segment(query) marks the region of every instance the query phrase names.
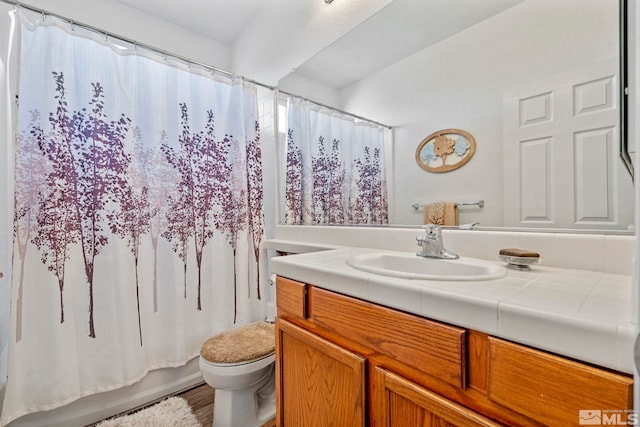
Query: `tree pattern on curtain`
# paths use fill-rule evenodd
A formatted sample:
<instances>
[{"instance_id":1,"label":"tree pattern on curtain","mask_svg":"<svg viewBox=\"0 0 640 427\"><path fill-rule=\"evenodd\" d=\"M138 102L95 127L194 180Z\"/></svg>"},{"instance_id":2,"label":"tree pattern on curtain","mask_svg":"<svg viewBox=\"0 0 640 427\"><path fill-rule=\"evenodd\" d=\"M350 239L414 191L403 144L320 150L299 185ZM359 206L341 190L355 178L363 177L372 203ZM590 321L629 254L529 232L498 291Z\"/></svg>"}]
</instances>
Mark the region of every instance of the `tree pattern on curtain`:
<instances>
[{"instance_id":1,"label":"tree pattern on curtain","mask_svg":"<svg viewBox=\"0 0 640 427\"><path fill-rule=\"evenodd\" d=\"M260 127L258 122L255 122L253 137L248 140L246 147L247 189L247 193L249 221L249 228L253 231L251 232L254 259L257 265L260 259L261 241L264 234L264 217L263 213L264 197L264 192L262 182L263 173L262 162L262 151L260 141ZM257 279L256 294L258 299L261 300L260 281L260 270L258 267L257 272Z\"/></svg>"},{"instance_id":2,"label":"tree pattern on curtain","mask_svg":"<svg viewBox=\"0 0 640 427\"><path fill-rule=\"evenodd\" d=\"M312 200L312 207L308 213L312 219L312 223L317 224L329 223L330 224L339 224L344 223L345 217L345 206L343 202L343 195L346 191L345 184L346 172L344 164L339 157L339 153L340 141L334 138L329 151L326 146L324 136L318 137L318 155L312 158L311 170L313 179Z\"/></svg>"},{"instance_id":3,"label":"tree pattern on curtain","mask_svg":"<svg viewBox=\"0 0 640 427\"><path fill-rule=\"evenodd\" d=\"M364 147L364 156L354 159L354 166L357 171L356 186L357 190L355 198L355 208L349 210L350 215L349 220L349 224L388 224L388 204L386 196L385 187L384 172L381 161L381 148L377 147L372 150L371 147Z\"/></svg>"},{"instance_id":4,"label":"tree pattern on curtain","mask_svg":"<svg viewBox=\"0 0 640 427\"><path fill-rule=\"evenodd\" d=\"M50 163L52 170L46 177L47 188L39 194L38 230L34 242L41 252L43 261L58 279L61 297L61 324L64 320L63 298L65 262L68 258L68 245L80 242L88 287L89 305L89 337L95 337L93 288L95 258L109 241L104 222L109 202L119 203L126 209L132 207L127 207L121 197L127 185L125 172L129 165L130 159L124 151L124 141L130 126L130 119L123 116L109 122L104 113L104 93L100 83L92 83L92 97L87 108L77 111L68 111L63 73L54 71L58 103L56 111L49 114L51 133L47 136L39 126L31 130L37 135L40 150Z\"/></svg>"},{"instance_id":5,"label":"tree pattern on curtain","mask_svg":"<svg viewBox=\"0 0 640 427\"><path fill-rule=\"evenodd\" d=\"M73 245L80 246L88 290L88 329L90 337L96 338L93 307L94 265L96 258L115 236L125 241L131 252L136 291L140 345L143 345L139 295L138 264L141 239L149 234L154 252L154 312L157 308L156 252L159 235L170 242L174 251L184 264L184 298L187 298L187 252L193 249L197 265L197 288L196 309L201 311L201 274L203 250L215 233L225 235L235 255L238 231L247 225L252 239L255 265L259 272L260 253L259 247L264 235L262 173L259 124L254 121L252 137L246 144L246 151L239 148L244 145L230 134L216 139L213 110L206 111L208 119L204 129L192 131L187 103L179 104L181 132L177 149L168 144L166 132L161 131L159 151L141 145L142 134L123 113L113 121L105 115L105 93L100 82L90 82L92 97L81 110L69 110L63 72L53 72L57 103L56 109L48 115L49 130L42 125L40 111L31 111L31 120L17 138L14 234L18 249L17 255L23 266L28 242L32 242L40 251L41 261L58 280L60 323L65 321L64 296L66 267ZM18 316L16 340L21 340L21 320ZM125 150L128 138L133 141L132 152ZM17 311L22 312L21 302L18 298Z\"/></svg>"},{"instance_id":6,"label":"tree pattern on curtain","mask_svg":"<svg viewBox=\"0 0 640 427\"><path fill-rule=\"evenodd\" d=\"M285 184L285 224L307 224L388 224L388 206L383 151L383 140L382 131L368 132L359 132L355 122L332 117L329 113L312 111L308 109L289 106L299 110L290 115L290 122L287 134ZM321 123L312 128L309 115L315 114L314 119L320 122L338 121L339 126ZM298 116L307 114L301 120Z\"/></svg>"},{"instance_id":7,"label":"tree pattern on curtain","mask_svg":"<svg viewBox=\"0 0 640 427\"><path fill-rule=\"evenodd\" d=\"M15 181L15 186L22 190L14 192L14 240L17 251L17 256L20 262L16 308L16 329L15 334L17 343L22 339L22 303L25 274L25 262L29 245L38 230L37 221L39 189L43 186L48 169L45 157L41 155L39 144L39 132L35 131L40 120L40 114L36 109L30 112L30 120L28 126L17 135L17 144L22 148L16 152ZM63 282L58 281L59 288Z\"/></svg>"},{"instance_id":8,"label":"tree pattern on curtain","mask_svg":"<svg viewBox=\"0 0 640 427\"><path fill-rule=\"evenodd\" d=\"M178 152L166 144L161 147L170 165L178 171L179 179L176 196L170 197L170 211L172 212L168 218L168 228L162 235L173 243L174 250L184 262L184 295L186 299L187 275L187 262L186 253L188 246L187 240L192 237L192 243L196 254L197 272L197 309L201 311L201 282L202 256L204 248L212 237L216 228L224 230L220 216L224 214L225 208L216 211L216 207L227 201L226 197L232 184L226 179L230 176L231 166L227 161L230 148L230 139L225 136L222 140L216 141L214 135L214 113L210 110L206 112L208 118L205 129L198 132L192 132L190 127L187 104L180 103L182 133L179 137L180 148ZM235 212L232 206L230 211Z\"/></svg>"},{"instance_id":9,"label":"tree pattern on curtain","mask_svg":"<svg viewBox=\"0 0 640 427\"><path fill-rule=\"evenodd\" d=\"M293 135L294 129L288 129L287 136L285 179L286 190L285 193L285 224L299 225L304 223L303 215L302 168L302 154L300 149L296 146Z\"/></svg>"}]
</instances>

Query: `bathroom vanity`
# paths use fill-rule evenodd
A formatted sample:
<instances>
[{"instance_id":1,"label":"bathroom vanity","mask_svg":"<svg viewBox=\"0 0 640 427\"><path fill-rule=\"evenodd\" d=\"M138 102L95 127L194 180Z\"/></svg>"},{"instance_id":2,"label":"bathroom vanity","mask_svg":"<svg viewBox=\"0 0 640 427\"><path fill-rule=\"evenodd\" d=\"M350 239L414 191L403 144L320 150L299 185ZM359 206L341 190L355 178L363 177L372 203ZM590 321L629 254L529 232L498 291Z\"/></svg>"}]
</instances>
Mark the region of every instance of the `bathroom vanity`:
<instances>
[{"instance_id":1,"label":"bathroom vanity","mask_svg":"<svg viewBox=\"0 0 640 427\"><path fill-rule=\"evenodd\" d=\"M617 275L542 268L528 277L525 272L510 272L503 279L472 282L435 282L385 278L351 269L344 261L364 250L339 249L322 253L275 258L271 264L277 275L276 367L277 383L277 425L402 426L432 425L471 426L498 425L576 425L598 417L605 422L625 422L631 417L633 380L630 363L622 354L631 344L630 335L620 331L627 315L618 309L607 312L605 305L598 315L587 314L588 296L573 313L569 299L563 319L551 306L548 313L522 305L519 319L508 298L549 277L557 277L557 288L563 290L562 281L571 282L573 294L580 293L574 279L581 276L588 295L596 295L602 291L598 284L613 289L624 285L625 279ZM505 318L522 328L521 339L500 326L500 304L513 312ZM536 314L547 320L539 327L547 329L546 337L526 328L527 322L536 323ZM575 336L588 340L571 353ZM599 341L599 349L588 350ZM613 334L607 342L601 338ZM493 325L488 313L493 313Z\"/></svg>"}]
</instances>

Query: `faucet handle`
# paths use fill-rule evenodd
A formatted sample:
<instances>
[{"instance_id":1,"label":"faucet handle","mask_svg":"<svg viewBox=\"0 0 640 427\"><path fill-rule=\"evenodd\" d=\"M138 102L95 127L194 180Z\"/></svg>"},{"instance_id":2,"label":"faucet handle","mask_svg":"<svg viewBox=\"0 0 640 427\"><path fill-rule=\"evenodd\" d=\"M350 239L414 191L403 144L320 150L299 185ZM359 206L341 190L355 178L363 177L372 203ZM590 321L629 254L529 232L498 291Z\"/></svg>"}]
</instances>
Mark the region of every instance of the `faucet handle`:
<instances>
[{"instance_id":1,"label":"faucet handle","mask_svg":"<svg viewBox=\"0 0 640 427\"><path fill-rule=\"evenodd\" d=\"M469 222L471 223L467 223L459 225L458 228L464 230L470 230L474 228L475 226L481 224L478 222Z\"/></svg>"},{"instance_id":2,"label":"faucet handle","mask_svg":"<svg viewBox=\"0 0 640 427\"><path fill-rule=\"evenodd\" d=\"M442 238L441 226L437 224L427 224L422 227L425 229L425 235L416 237L418 244L423 249L417 253L418 256L425 257L430 257L444 259L457 259L459 256L446 250L443 245Z\"/></svg>"},{"instance_id":3,"label":"faucet handle","mask_svg":"<svg viewBox=\"0 0 640 427\"><path fill-rule=\"evenodd\" d=\"M441 226L437 224L425 224L423 227L427 236L436 237L441 236Z\"/></svg>"}]
</instances>

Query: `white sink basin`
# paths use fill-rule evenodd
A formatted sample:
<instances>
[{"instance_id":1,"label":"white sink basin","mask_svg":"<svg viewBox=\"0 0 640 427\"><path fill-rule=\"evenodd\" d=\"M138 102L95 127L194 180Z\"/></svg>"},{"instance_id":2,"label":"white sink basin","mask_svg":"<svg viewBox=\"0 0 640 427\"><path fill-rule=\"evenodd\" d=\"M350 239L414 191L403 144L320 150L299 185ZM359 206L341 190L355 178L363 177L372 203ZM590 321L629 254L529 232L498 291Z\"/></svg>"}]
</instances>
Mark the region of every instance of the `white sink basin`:
<instances>
[{"instance_id":1,"label":"white sink basin","mask_svg":"<svg viewBox=\"0 0 640 427\"><path fill-rule=\"evenodd\" d=\"M457 281L472 281L496 279L506 275L506 270L503 266L472 258L461 258L454 260L448 260L420 257L414 254L401 254L377 252L355 255L347 259L347 264L356 269L374 274L409 279Z\"/></svg>"}]
</instances>

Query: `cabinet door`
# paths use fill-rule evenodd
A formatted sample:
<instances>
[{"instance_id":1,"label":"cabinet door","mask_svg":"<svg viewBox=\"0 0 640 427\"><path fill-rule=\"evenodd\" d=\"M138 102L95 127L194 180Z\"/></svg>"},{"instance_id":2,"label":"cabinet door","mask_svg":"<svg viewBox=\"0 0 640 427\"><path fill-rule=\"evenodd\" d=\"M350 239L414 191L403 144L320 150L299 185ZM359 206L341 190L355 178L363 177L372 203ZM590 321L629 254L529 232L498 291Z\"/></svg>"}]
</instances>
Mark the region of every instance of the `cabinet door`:
<instances>
[{"instance_id":1,"label":"cabinet door","mask_svg":"<svg viewBox=\"0 0 640 427\"><path fill-rule=\"evenodd\" d=\"M353 353L281 319L276 320L276 360L277 424L282 427L344 426L365 426L365 388L366 360L358 354Z\"/></svg>"},{"instance_id":2,"label":"cabinet door","mask_svg":"<svg viewBox=\"0 0 640 427\"><path fill-rule=\"evenodd\" d=\"M602 418L603 424L621 422L626 426L627 416L631 418L633 405L633 380L631 376L610 372L599 368L496 338L489 337L488 396L491 400L540 422L545 425L573 425L594 423L593 417ZM583 420L582 416L590 418Z\"/></svg>"},{"instance_id":3,"label":"cabinet door","mask_svg":"<svg viewBox=\"0 0 640 427\"><path fill-rule=\"evenodd\" d=\"M406 379L392 373L378 366L372 373L373 402L371 418L374 422L376 427L429 427L496 426L500 425L469 409L455 403Z\"/></svg>"}]
</instances>

